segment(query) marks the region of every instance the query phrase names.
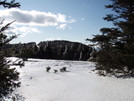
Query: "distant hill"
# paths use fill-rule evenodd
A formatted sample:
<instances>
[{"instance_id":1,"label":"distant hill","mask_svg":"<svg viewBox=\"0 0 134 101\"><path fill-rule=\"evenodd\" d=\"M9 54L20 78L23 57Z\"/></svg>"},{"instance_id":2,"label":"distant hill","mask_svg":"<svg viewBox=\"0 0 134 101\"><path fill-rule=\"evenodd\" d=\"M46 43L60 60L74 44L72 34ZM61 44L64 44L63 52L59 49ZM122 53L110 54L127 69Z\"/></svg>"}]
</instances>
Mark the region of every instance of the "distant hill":
<instances>
[{"instance_id":1,"label":"distant hill","mask_svg":"<svg viewBox=\"0 0 134 101\"><path fill-rule=\"evenodd\" d=\"M17 45L19 44L9 44L4 47L5 51L5 52L9 50L10 49L14 48L15 51L12 52L8 55L11 56L18 56L18 54L20 54L24 56L22 57L31 58L47 59L51 59L66 60L78 60L85 61L90 58L90 55L92 51L92 48L88 46L81 43L76 42L72 42L63 40L57 40L55 41L45 41L41 42L38 44L37 44L34 42L27 43L21 44Z\"/></svg>"}]
</instances>

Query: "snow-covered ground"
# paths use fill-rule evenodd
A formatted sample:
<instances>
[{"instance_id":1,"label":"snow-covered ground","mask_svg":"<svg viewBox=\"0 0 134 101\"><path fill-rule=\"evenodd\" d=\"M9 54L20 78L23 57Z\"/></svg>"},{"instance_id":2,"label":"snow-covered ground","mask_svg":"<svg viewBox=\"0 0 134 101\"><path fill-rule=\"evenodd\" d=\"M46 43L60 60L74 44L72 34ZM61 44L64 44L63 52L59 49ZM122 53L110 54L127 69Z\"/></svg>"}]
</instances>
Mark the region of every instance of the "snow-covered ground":
<instances>
[{"instance_id":1,"label":"snow-covered ground","mask_svg":"<svg viewBox=\"0 0 134 101\"><path fill-rule=\"evenodd\" d=\"M129 78L125 79L121 78L117 79L116 77L104 77L98 76L95 72L91 71L95 68L95 64L91 62L85 61L74 61L54 60L49 60L33 59L29 59L26 63L24 67L20 68L16 67L20 73L21 85L14 93L17 97L17 101L134 101L134 80L133 78ZM63 67L67 67L67 71L66 72L62 72L58 71L57 73L54 73L53 69L57 69L58 70ZM50 72L46 72L46 67L47 67L50 66L51 68Z\"/></svg>"}]
</instances>

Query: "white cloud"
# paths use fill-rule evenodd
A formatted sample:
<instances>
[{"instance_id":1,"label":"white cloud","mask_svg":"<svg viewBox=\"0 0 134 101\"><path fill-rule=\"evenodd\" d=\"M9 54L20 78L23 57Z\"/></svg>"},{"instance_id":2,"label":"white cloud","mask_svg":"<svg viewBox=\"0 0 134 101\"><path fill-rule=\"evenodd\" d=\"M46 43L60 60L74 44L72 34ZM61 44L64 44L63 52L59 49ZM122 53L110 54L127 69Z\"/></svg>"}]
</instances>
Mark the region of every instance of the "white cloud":
<instances>
[{"instance_id":1,"label":"white cloud","mask_svg":"<svg viewBox=\"0 0 134 101\"><path fill-rule=\"evenodd\" d=\"M22 33L21 37L23 37L29 33L39 33L41 32L37 29L33 27L21 27L17 29L19 30L18 31Z\"/></svg>"},{"instance_id":2,"label":"white cloud","mask_svg":"<svg viewBox=\"0 0 134 101\"><path fill-rule=\"evenodd\" d=\"M85 18L80 19L83 20L85 20Z\"/></svg>"},{"instance_id":3,"label":"white cloud","mask_svg":"<svg viewBox=\"0 0 134 101\"><path fill-rule=\"evenodd\" d=\"M61 14L59 14L57 15L59 22L63 22L61 23L68 22L66 20L66 16Z\"/></svg>"},{"instance_id":4,"label":"white cloud","mask_svg":"<svg viewBox=\"0 0 134 101\"><path fill-rule=\"evenodd\" d=\"M67 24L62 24L58 26L57 29L63 29L64 30L67 26Z\"/></svg>"},{"instance_id":5,"label":"white cloud","mask_svg":"<svg viewBox=\"0 0 134 101\"><path fill-rule=\"evenodd\" d=\"M7 29L6 33L9 35L17 34L16 35L20 34L21 37L23 37L27 35L29 33L40 33L40 32L37 28L33 27L24 27L26 26L21 27L17 27L14 25L12 25L8 31Z\"/></svg>"},{"instance_id":6,"label":"white cloud","mask_svg":"<svg viewBox=\"0 0 134 101\"><path fill-rule=\"evenodd\" d=\"M69 18L72 18L70 15Z\"/></svg>"},{"instance_id":7,"label":"white cloud","mask_svg":"<svg viewBox=\"0 0 134 101\"><path fill-rule=\"evenodd\" d=\"M5 19L9 22L9 21L13 21L16 20L15 24L23 25L38 26L58 26L58 24L63 23L74 23L75 21L75 19L68 18L70 19L68 20L66 19L66 15L58 13L59 14L54 14L50 12L46 13L47 12L34 11L36 10L29 11L17 9L13 8L14 9L10 9L0 10L1 17Z\"/></svg>"},{"instance_id":8,"label":"white cloud","mask_svg":"<svg viewBox=\"0 0 134 101\"><path fill-rule=\"evenodd\" d=\"M29 33L40 33L40 31L35 27L32 26L54 26L58 29L62 29L65 30L67 28L72 29L71 27L66 24L71 23L73 23L77 21L70 16L67 19L66 15L58 13L59 14L55 14L50 12L46 13L47 12L34 11L36 10L29 11L17 9L13 8L14 9L8 9L0 10L0 15L1 13L0 17L3 19L5 19L4 24L5 22L5 24L13 21L16 20L12 25L10 29L10 30L7 31L8 36L9 35L18 34L22 34L19 36L23 37L27 35ZM16 27L16 25L21 25L21 27L19 26Z\"/></svg>"},{"instance_id":9,"label":"white cloud","mask_svg":"<svg viewBox=\"0 0 134 101\"><path fill-rule=\"evenodd\" d=\"M46 41L52 41L57 40L61 40L61 38L47 38Z\"/></svg>"},{"instance_id":10,"label":"white cloud","mask_svg":"<svg viewBox=\"0 0 134 101\"><path fill-rule=\"evenodd\" d=\"M59 24L61 25L57 26L57 29L61 29L65 30L66 28L73 29L71 27L66 24Z\"/></svg>"},{"instance_id":11,"label":"white cloud","mask_svg":"<svg viewBox=\"0 0 134 101\"><path fill-rule=\"evenodd\" d=\"M73 23L77 21L75 19L71 19L66 23Z\"/></svg>"}]
</instances>

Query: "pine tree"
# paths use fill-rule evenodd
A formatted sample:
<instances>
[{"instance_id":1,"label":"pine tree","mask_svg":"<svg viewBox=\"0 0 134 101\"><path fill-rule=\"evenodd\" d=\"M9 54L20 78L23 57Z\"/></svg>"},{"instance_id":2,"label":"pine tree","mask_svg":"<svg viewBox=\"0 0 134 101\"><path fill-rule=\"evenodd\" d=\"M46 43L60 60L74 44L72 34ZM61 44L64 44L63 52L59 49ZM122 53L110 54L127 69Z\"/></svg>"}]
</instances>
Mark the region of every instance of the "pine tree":
<instances>
[{"instance_id":1,"label":"pine tree","mask_svg":"<svg viewBox=\"0 0 134 101\"><path fill-rule=\"evenodd\" d=\"M7 36L5 32L14 21L3 26L3 22L5 20L1 20L3 21L0 23L1 28L0 26L0 97L4 96L11 93L13 91L14 91L15 88L20 86L19 77L19 72L17 72L15 68L11 68L10 65L11 67L11 60L8 60L5 56L7 55L3 53L6 53L4 52L3 51L3 47L7 44L12 40L18 36L14 35L10 37ZM12 2L8 2L5 0L4 1L0 1L0 5L3 5L4 7L5 8L20 7L20 4L15 2L15 0L10 1Z\"/></svg>"},{"instance_id":2,"label":"pine tree","mask_svg":"<svg viewBox=\"0 0 134 101\"><path fill-rule=\"evenodd\" d=\"M111 74L124 73L122 74L127 75L134 76L134 0L109 0L112 1L112 4L104 6L111 9L116 13L114 14L107 14L105 18L104 16L104 20L108 21L112 21L115 27L111 28L103 28L99 30L103 33L100 35L93 35L95 36L91 39L87 39L87 40L93 42L95 46L96 45L100 47L100 50L94 53L97 55L97 62L96 69L98 69L100 74L110 73Z\"/></svg>"}]
</instances>

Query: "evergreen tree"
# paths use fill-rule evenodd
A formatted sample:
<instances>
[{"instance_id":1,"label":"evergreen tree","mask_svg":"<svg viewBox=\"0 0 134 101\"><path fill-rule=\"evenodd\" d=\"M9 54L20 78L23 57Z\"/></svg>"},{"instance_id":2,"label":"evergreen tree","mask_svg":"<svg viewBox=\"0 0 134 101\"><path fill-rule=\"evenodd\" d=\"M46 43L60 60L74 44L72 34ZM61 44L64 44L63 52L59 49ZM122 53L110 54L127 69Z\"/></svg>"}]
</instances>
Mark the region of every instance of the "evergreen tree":
<instances>
[{"instance_id":1,"label":"evergreen tree","mask_svg":"<svg viewBox=\"0 0 134 101\"><path fill-rule=\"evenodd\" d=\"M0 24L1 28L0 26L0 97L4 96L12 92L14 89L15 88L20 86L19 77L19 72L17 72L15 68L11 68L10 65L11 67L11 61L9 60L5 57L7 55L3 53L6 53L4 52L3 51L3 47L7 44L12 40L18 36L14 35L10 37L7 36L5 32L14 21L3 26L2 25L4 20L2 20L2 22ZM5 0L4 1L0 1L0 5L3 5L4 7L5 8L20 7L20 4L15 2L15 0L10 1L12 2L8 2Z\"/></svg>"},{"instance_id":2,"label":"evergreen tree","mask_svg":"<svg viewBox=\"0 0 134 101\"><path fill-rule=\"evenodd\" d=\"M95 36L91 39L87 39L87 40L93 42L95 46L96 45L100 47L100 50L94 53L97 55L97 59L96 60L97 62L96 69L98 69L100 74L104 74L103 75L108 73L113 74L122 73L125 75L127 75L134 76L134 0L109 0L112 1L112 4L104 6L111 9L116 13L114 14L109 14L104 17L104 20L108 21L112 21L115 27L113 28L103 28L99 30L103 33L100 35L93 35Z\"/></svg>"}]
</instances>

